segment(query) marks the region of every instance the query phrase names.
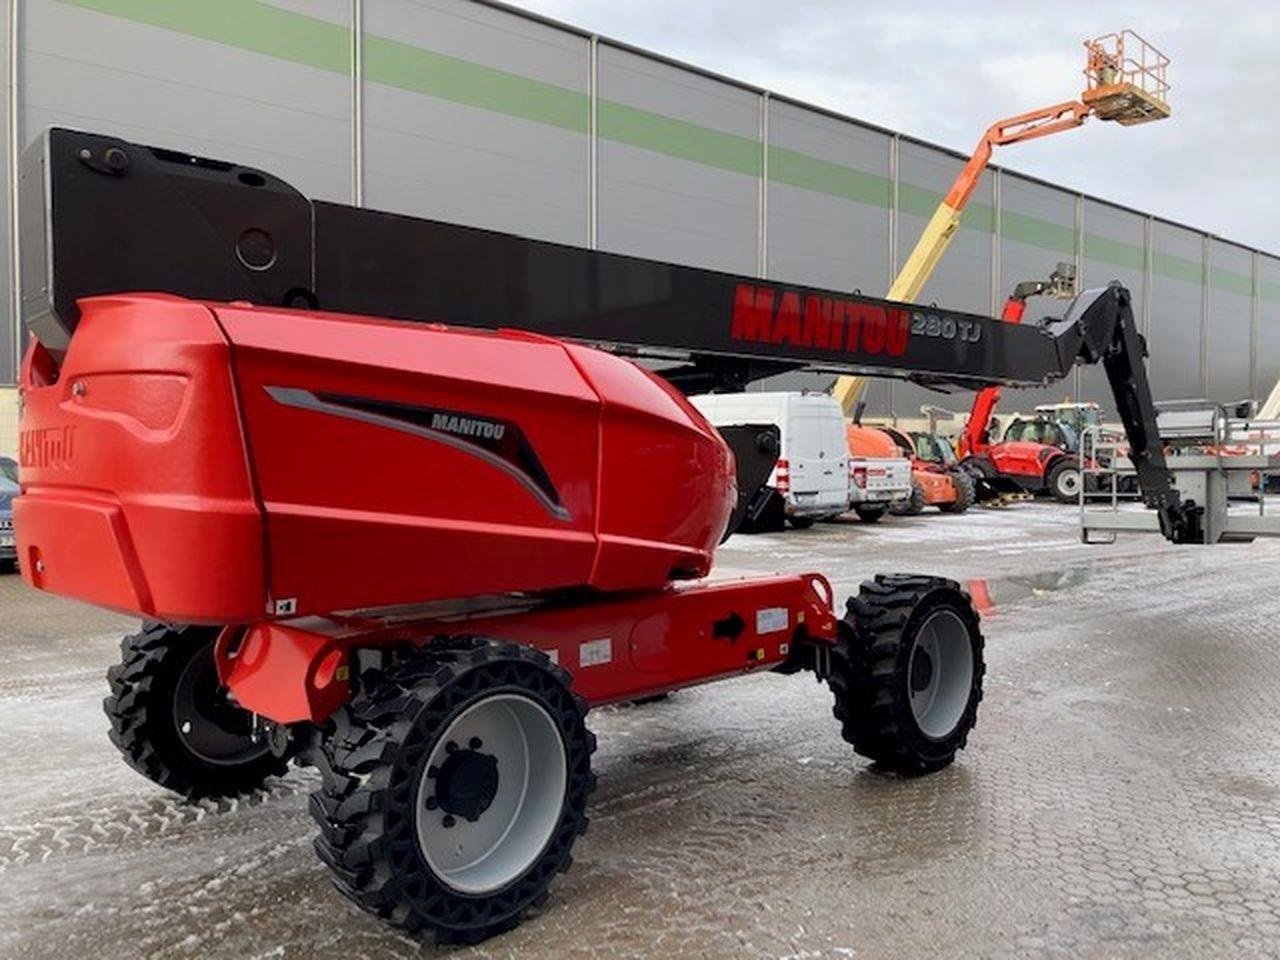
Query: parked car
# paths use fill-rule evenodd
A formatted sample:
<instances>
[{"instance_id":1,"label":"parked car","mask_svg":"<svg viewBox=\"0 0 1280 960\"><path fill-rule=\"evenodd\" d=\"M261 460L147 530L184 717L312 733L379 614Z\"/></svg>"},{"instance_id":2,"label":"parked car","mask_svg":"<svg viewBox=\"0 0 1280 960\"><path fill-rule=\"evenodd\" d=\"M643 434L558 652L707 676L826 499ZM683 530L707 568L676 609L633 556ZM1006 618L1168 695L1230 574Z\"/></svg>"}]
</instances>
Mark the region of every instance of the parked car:
<instances>
[{"instance_id":1,"label":"parked car","mask_svg":"<svg viewBox=\"0 0 1280 960\"><path fill-rule=\"evenodd\" d=\"M690 397L690 401L716 427L749 424L774 424L779 428L780 449L778 461L766 484L772 491L775 508L765 513L798 528L810 527L816 520L834 518L845 512L850 506L849 458L844 435L844 418L839 402L825 393L791 392L749 392L732 394L709 394Z\"/></svg>"},{"instance_id":2,"label":"parked car","mask_svg":"<svg viewBox=\"0 0 1280 960\"><path fill-rule=\"evenodd\" d=\"M18 466L16 461L9 457L0 455L0 476L4 477L14 483L18 483Z\"/></svg>"},{"instance_id":3,"label":"parked car","mask_svg":"<svg viewBox=\"0 0 1280 960\"><path fill-rule=\"evenodd\" d=\"M15 479L10 479L8 472L0 472L0 567L12 568L17 558L12 519L12 501L19 491L19 487Z\"/></svg>"},{"instance_id":4,"label":"parked car","mask_svg":"<svg viewBox=\"0 0 1280 960\"><path fill-rule=\"evenodd\" d=\"M892 438L879 429L852 423L846 426L846 440L850 458L850 506L864 522L877 522L886 512L910 501L913 490L911 461L900 452Z\"/></svg>"}]
</instances>

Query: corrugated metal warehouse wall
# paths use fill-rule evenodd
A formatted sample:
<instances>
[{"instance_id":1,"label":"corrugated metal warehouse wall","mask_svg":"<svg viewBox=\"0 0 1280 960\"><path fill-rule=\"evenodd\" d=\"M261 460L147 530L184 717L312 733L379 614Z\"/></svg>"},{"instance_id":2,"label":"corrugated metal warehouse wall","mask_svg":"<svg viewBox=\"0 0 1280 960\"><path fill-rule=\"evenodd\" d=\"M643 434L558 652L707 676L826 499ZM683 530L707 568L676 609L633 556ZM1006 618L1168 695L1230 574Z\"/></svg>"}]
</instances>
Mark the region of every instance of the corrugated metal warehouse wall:
<instances>
[{"instance_id":1,"label":"corrugated metal warehouse wall","mask_svg":"<svg viewBox=\"0 0 1280 960\"><path fill-rule=\"evenodd\" d=\"M456 0L7 0L6 65L16 83L6 108L21 146L50 124L79 126L268 168L311 195L723 270L877 294L883 292L963 161L959 155L502 7ZM1280 374L1280 260L1165 221L1004 171L992 169L980 183L959 235L923 293L923 301L994 314L1014 282L1046 275L1060 259L1076 263L1086 285L1120 279L1132 288L1150 337L1155 388L1160 399L1207 395L1224 400L1265 393ZM12 383L19 337L12 320L12 152L6 149L4 261L0 383ZM961 408L968 397L942 397L909 384L876 383L870 394L873 411L914 416L923 401ZM1017 407L1076 393L1073 383L1017 397ZM1081 372L1082 396L1106 399L1098 371ZM1037 301L1029 319L1056 307Z\"/></svg>"}]
</instances>

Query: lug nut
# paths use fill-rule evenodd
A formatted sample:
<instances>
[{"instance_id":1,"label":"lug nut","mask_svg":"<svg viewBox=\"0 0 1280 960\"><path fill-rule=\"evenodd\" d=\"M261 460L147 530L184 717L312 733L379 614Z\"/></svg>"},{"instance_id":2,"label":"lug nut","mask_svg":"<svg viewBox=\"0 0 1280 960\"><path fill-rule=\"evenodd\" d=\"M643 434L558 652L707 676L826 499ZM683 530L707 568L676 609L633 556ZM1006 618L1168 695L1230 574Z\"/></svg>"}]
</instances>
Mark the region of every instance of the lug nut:
<instances>
[{"instance_id":1,"label":"lug nut","mask_svg":"<svg viewBox=\"0 0 1280 960\"><path fill-rule=\"evenodd\" d=\"M438 802L435 796L426 798L425 805L426 809L431 810L435 810L438 806Z\"/></svg>"},{"instance_id":2,"label":"lug nut","mask_svg":"<svg viewBox=\"0 0 1280 960\"><path fill-rule=\"evenodd\" d=\"M469 742L469 747L473 750L478 750L483 746L481 738L477 737L472 737Z\"/></svg>"},{"instance_id":3,"label":"lug nut","mask_svg":"<svg viewBox=\"0 0 1280 960\"><path fill-rule=\"evenodd\" d=\"M447 829L451 828L455 825L456 821L453 815L446 815L442 821L442 826Z\"/></svg>"},{"instance_id":4,"label":"lug nut","mask_svg":"<svg viewBox=\"0 0 1280 960\"><path fill-rule=\"evenodd\" d=\"M454 753L459 749L457 743L451 740L446 743L446 752L450 754Z\"/></svg>"}]
</instances>

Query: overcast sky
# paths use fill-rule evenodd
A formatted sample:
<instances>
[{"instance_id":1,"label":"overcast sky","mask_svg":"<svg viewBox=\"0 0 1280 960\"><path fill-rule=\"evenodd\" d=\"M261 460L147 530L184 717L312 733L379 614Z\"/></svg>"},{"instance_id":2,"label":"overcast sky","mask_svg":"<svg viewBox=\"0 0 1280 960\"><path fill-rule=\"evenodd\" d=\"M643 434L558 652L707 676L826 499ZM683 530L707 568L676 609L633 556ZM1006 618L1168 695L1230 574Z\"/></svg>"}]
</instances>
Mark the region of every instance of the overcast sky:
<instances>
[{"instance_id":1,"label":"overcast sky","mask_svg":"<svg viewBox=\"0 0 1280 960\"><path fill-rule=\"evenodd\" d=\"M1210 231L1246 244L1280 254L1280 2L1038 2L1009 0L877 3L831 0L515 0L539 13L877 124L969 153L985 127L998 118L1076 97L1082 89L1083 39L1129 26L1173 58L1169 76L1174 116L1167 121L1130 128L1091 120L1084 128L996 152L1001 165Z\"/></svg>"}]
</instances>

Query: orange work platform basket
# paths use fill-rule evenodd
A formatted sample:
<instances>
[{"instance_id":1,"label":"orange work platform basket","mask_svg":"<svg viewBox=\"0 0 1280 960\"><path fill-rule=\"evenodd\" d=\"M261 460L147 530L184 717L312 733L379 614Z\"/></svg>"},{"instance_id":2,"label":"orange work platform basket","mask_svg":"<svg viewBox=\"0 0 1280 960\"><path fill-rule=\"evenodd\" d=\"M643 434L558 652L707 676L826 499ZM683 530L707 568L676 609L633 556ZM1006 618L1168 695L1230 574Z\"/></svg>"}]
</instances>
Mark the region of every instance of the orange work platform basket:
<instances>
[{"instance_id":1,"label":"orange work platform basket","mask_svg":"<svg viewBox=\"0 0 1280 960\"><path fill-rule=\"evenodd\" d=\"M1097 117L1129 126L1166 118L1171 114L1168 98L1169 85L1165 76L1170 59L1132 31L1124 30L1084 42L1087 52L1087 64L1084 71L1088 84L1081 98Z\"/></svg>"}]
</instances>

